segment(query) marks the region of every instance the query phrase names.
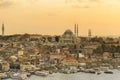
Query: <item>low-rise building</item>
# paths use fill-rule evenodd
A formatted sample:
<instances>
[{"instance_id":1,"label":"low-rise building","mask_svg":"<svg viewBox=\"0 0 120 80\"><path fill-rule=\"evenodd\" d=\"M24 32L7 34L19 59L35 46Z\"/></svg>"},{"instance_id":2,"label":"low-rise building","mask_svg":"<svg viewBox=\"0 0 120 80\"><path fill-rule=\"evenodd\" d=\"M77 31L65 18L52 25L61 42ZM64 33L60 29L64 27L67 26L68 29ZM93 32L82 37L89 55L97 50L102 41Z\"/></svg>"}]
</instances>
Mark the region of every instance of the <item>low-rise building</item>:
<instances>
[{"instance_id":1,"label":"low-rise building","mask_svg":"<svg viewBox=\"0 0 120 80\"><path fill-rule=\"evenodd\" d=\"M77 60L72 58L68 58L64 59L62 62L61 61L62 65L71 66L78 66L79 64Z\"/></svg>"},{"instance_id":2,"label":"low-rise building","mask_svg":"<svg viewBox=\"0 0 120 80\"><path fill-rule=\"evenodd\" d=\"M34 69L33 65L30 64L30 62L25 62L20 65L20 70L24 71L27 70L33 70Z\"/></svg>"}]
</instances>

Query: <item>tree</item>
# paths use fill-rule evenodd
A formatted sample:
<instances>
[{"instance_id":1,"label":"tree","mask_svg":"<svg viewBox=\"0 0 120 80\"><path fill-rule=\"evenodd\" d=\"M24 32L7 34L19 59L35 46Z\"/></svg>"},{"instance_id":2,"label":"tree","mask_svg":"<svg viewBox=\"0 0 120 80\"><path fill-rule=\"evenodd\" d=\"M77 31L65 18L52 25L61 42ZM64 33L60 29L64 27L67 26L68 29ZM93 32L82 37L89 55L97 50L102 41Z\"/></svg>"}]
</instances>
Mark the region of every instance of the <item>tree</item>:
<instances>
[{"instance_id":1,"label":"tree","mask_svg":"<svg viewBox=\"0 0 120 80\"><path fill-rule=\"evenodd\" d=\"M49 42L52 42L52 37L49 37L47 38Z\"/></svg>"},{"instance_id":2,"label":"tree","mask_svg":"<svg viewBox=\"0 0 120 80\"><path fill-rule=\"evenodd\" d=\"M58 42L59 42L60 38L60 36L55 36L55 41Z\"/></svg>"},{"instance_id":3,"label":"tree","mask_svg":"<svg viewBox=\"0 0 120 80\"><path fill-rule=\"evenodd\" d=\"M92 52L101 54L105 51L103 51L103 47L99 46L97 46L99 47Z\"/></svg>"}]
</instances>

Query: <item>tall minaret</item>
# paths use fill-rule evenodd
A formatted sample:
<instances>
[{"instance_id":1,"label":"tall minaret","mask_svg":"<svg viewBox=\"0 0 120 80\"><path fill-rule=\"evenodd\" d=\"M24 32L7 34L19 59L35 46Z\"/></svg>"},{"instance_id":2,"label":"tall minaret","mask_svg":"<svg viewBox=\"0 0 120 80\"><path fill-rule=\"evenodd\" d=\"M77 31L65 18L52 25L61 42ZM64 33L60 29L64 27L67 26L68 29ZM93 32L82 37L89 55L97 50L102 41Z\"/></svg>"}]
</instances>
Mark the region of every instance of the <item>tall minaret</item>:
<instances>
[{"instance_id":1,"label":"tall minaret","mask_svg":"<svg viewBox=\"0 0 120 80\"><path fill-rule=\"evenodd\" d=\"M4 23L2 23L2 36L4 36Z\"/></svg>"},{"instance_id":2,"label":"tall minaret","mask_svg":"<svg viewBox=\"0 0 120 80\"><path fill-rule=\"evenodd\" d=\"M79 33L78 27L78 23L77 25L77 38Z\"/></svg>"},{"instance_id":3,"label":"tall minaret","mask_svg":"<svg viewBox=\"0 0 120 80\"><path fill-rule=\"evenodd\" d=\"M77 27L76 23L74 27L74 33L76 37L76 33L78 33L76 31Z\"/></svg>"},{"instance_id":4,"label":"tall minaret","mask_svg":"<svg viewBox=\"0 0 120 80\"><path fill-rule=\"evenodd\" d=\"M90 28L88 31L88 40L92 40L91 39L92 34Z\"/></svg>"}]
</instances>

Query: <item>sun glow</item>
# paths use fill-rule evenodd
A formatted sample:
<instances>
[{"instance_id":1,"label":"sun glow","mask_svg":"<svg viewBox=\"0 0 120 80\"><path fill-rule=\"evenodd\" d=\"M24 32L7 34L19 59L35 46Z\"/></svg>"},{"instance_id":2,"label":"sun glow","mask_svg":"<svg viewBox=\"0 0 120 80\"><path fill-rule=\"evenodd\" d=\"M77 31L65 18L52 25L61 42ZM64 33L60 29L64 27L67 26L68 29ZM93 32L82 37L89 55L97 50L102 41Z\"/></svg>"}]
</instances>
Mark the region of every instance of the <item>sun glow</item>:
<instances>
[{"instance_id":1,"label":"sun glow","mask_svg":"<svg viewBox=\"0 0 120 80\"><path fill-rule=\"evenodd\" d=\"M26 33L30 33L49 34L53 34L51 35L58 34L62 34L64 30L69 28L69 29L73 30L73 27L75 23L78 23L80 27L80 35L87 35L87 32L89 28L93 30L94 31L94 35L110 35L114 34L116 35L120 35L120 28L119 30L120 23L119 25L120 18L119 13L120 15L120 1L118 0L1 0L0 3L0 23L5 22L5 30L6 34ZM12 27L12 31L11 29ZM34 27L34 31L33 29ZM112 29L112 33L111 31Z\"/></svg>"}]
</instances>

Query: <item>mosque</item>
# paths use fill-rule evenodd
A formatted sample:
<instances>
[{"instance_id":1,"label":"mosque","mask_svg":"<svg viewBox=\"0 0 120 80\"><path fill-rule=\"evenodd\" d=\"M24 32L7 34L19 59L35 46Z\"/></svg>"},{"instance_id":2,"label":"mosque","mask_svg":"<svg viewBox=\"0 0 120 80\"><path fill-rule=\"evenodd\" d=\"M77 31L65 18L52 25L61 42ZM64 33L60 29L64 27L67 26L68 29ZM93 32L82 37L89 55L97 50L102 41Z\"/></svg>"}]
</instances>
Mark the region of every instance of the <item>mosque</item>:
<instances>
[{"instance_id":1,"label":"mosque","mask_svg":"<svg viewBox=\"0 0 120 80\"><path fill-rule=\"evenodd\" d=\"M75 24L74 29L74 33L69 29L65 31L61 37L60 38L60 43L63 44L67 44L65 45L69 44L67 45L74 44L78 43L79 39L78 41L78 24Z\"/></svg>"},{"instance_id":2,"label":"mosque","mask_svg":"<svg viewBox=\"0 0 120 80\"><path fill-rule=\"evenodd\" d=\"M4 23L2 23L2 36L4 36Z\"/></svg>"}]
</instances>

